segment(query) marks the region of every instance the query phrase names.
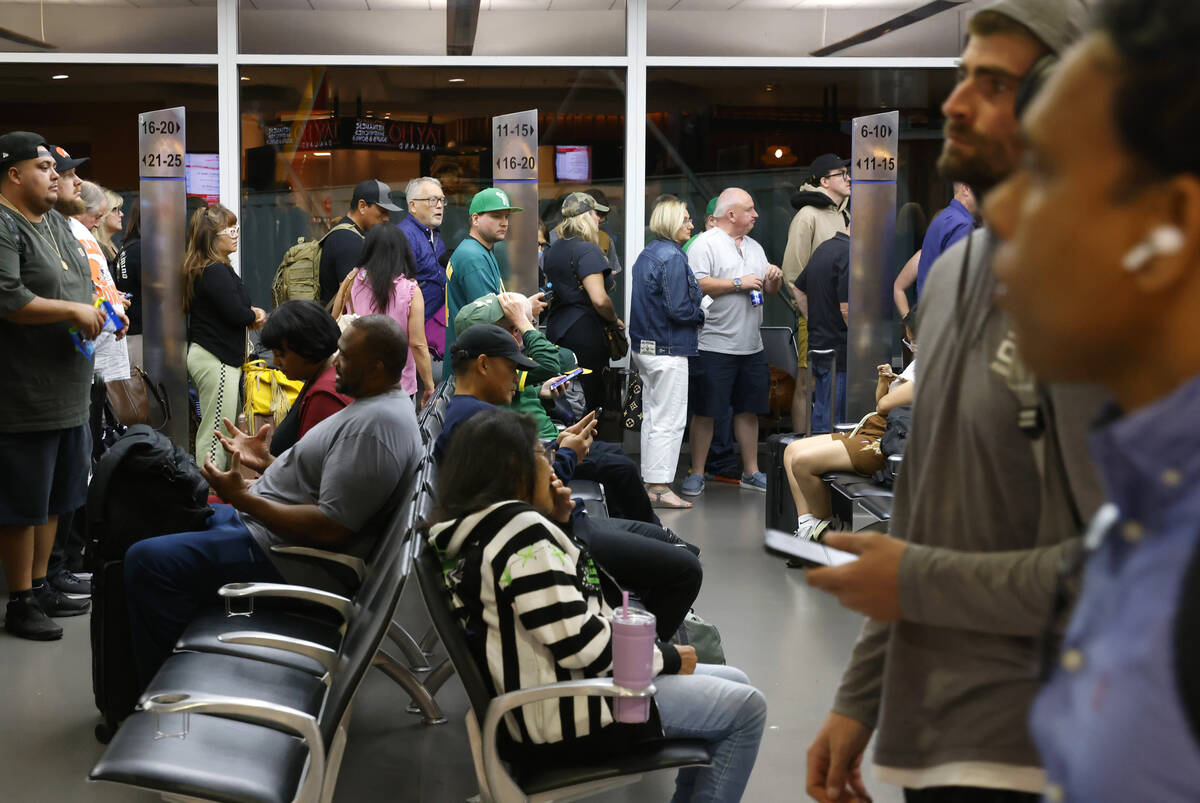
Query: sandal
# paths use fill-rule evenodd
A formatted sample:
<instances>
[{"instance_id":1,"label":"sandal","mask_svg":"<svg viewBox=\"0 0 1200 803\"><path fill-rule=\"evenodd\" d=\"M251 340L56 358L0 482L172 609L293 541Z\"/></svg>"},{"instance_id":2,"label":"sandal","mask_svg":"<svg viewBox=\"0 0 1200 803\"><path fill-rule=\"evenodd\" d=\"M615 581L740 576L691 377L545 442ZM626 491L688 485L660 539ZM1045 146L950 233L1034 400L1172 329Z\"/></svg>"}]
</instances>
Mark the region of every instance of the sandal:
<instances>
[{"instance_id":1,"label":"sandal","mask_svg":"<svg viewBox=\"0 0 1200 803\"><path fill-rule=\"evenodd\" d=\"M693 507L693 503L679 498L670 487L665 488L661 490L654 490L648 487L645 490L650 499L652 508L679 509L689 509Z\"/></svg>"}]
</instances>

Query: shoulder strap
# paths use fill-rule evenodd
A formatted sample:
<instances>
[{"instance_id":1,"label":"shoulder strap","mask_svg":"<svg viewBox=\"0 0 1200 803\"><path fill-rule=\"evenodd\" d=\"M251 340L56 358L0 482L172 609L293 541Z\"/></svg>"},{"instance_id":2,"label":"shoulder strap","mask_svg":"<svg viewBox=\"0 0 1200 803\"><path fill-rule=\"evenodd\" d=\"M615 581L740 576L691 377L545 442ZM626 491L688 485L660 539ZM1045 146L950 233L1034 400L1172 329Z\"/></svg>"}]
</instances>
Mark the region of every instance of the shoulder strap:
<instances>
[{"instance_id":1,"label":"shoulder strap","mask_svg":"<svg viewBox=\"0 0 1200 803\"><path fill-rule=\"evenodd\" d=\"M356 232L360 238L365 239L365 235L361 233L357 226L352 223L340 223L332 228L316 242L323 244L324 240L333 233L340 230L350 230Z\"/></svg>"},{"instance_id":2,"label":"shoulder strap","mask_svg":"<svg viewBox=\"0 0 1200 803\"><path fill-rule=\"evenodd\" d=\"M1200 625L1200 547L1192 553L1184 579L1173 629L1174 672L1185 715L1191 728L1194 739L1200 744L1200 642L1194 637Z\"/></svg>"}]
</instances>

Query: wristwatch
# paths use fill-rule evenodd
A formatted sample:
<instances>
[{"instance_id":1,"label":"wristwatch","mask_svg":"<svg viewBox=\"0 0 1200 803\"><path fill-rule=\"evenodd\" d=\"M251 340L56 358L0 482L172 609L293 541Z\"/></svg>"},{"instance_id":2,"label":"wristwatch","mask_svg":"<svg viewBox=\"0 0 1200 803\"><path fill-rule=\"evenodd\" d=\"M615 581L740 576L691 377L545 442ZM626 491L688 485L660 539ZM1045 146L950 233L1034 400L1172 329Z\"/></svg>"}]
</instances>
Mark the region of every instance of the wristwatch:
<instances>
[{"instance_id":1,"label":"wristwatch","mask_svg":"<svg viewBox=\"0 0 1200 803\"><path fill-rule=\"evenodd\" d=\"M742 288L742 281L740 277L734 277L733 282L735 292L740 292Z\"/></svg>"}]
</instances>

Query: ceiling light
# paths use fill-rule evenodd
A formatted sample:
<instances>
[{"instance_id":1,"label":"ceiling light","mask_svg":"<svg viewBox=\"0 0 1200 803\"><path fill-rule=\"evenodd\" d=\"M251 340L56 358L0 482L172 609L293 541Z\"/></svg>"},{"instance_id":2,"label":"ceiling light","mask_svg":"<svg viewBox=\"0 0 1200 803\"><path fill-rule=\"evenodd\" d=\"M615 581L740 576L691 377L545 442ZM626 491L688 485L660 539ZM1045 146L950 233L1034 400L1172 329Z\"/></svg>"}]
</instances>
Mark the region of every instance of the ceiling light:
<instances>
[{"instance_id":1,"label":"ceiling light","mask_svg":"<svg viewBox=\"0 0 1200 803\"><path fill-rule=\"evenodd\" d=\"M51 76L51 80L63 80L69 78L69 74L58 74Z\"/></svg>"},{"instance_id":2,"label":"ceiling light","mask_svg":"<svg viewBox=\"0 0 1200 803\"><path fill-rule=\"evenodd\" d=\"M458 77L460 78L451 78L449 79L449 83L461 83L465 82L466 78L462 78Z\"/></svg>"},{"instance_id":3,"label":"ceiling light","mask_svg":"<svg viewBox=\"0 0 1200 803\"><path fill-rule=\"evenodd\" d=\"M330 157L332 154L328 151L316 151L318 152L313 152L312 156L319 157Z\"/></svg>"},{"instance_id":4,"label":"ceiling light","mask_svg":"<svg viewBox=\"0 0 1200 803\"><path fill-rule=\"evenodd\" d=\"M249 76L242 75L240 80L243 81L249 81L251 80Z\"/></svg>"},{"instance_id":5,"label":"ceiling light","mask_svg":"<svg viewBox=\"0 0 1200 803\"><path fill-rule=\"evenodd\" d=\"M778 159L782 158L783 154L783 150L781 148L777 148L774 152L775 158Z\"/></svg>"}]
</instances>

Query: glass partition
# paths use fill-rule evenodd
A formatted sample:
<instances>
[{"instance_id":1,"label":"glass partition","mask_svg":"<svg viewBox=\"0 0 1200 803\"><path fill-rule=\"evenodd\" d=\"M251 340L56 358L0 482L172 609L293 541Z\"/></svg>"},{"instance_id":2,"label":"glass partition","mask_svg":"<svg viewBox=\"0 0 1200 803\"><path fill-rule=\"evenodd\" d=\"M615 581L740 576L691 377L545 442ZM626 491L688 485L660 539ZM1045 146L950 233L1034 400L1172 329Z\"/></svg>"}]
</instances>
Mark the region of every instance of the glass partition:
<instances>
[{"instance_id":1,"label":"glass partition","mask_svg":"<svg viewBox=\"0 0 1200 803\"><path fill-rule=\"evenodd\" d=\"M269 305L271 279L285 251L301 236L320 236L347 212L355 183L373 177L390 185L395 204L407 209L403 192L408 181L423 174L440 178L448 201L441 234L451 250L467 235L469 199L480 189L492 185L491 116L530 109L538 109L538 209L529 212L550 223L562 196L574 190L600 189L614 204L605 226L621 251L624 241L624 70L598 69L512 68L450 68L264 67L244 68L241 94L243 171L242 275L256 304ZM503 272L509 269L503 244L496 249Z\"/></svg>"}]
</instances>

